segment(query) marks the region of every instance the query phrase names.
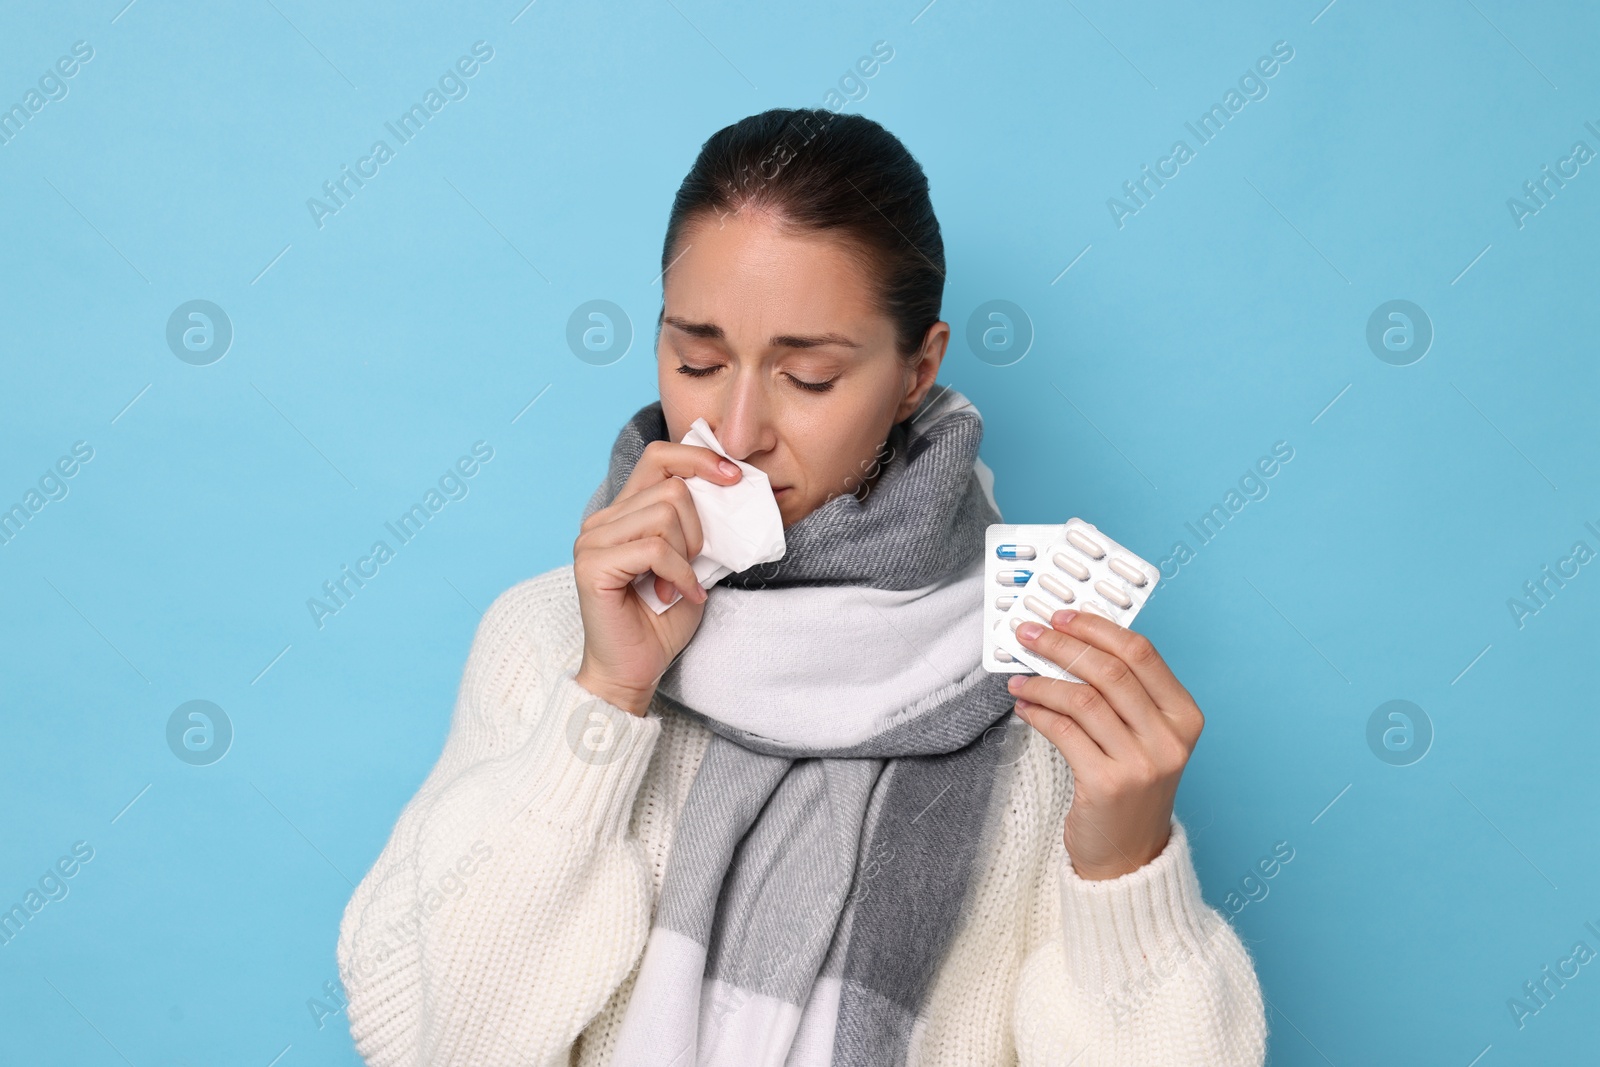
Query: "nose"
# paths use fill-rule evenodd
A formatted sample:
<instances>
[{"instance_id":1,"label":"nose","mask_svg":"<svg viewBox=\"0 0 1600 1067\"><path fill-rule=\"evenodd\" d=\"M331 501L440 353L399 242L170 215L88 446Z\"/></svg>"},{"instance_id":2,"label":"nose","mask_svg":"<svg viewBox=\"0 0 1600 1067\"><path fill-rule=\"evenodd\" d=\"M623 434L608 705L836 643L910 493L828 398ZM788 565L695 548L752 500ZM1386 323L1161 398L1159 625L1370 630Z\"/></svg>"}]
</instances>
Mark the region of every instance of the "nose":
<instances>
[{"instance_id":1,"label":"nose","mask_svg":"<svg viewBox=\"0 0 1600 1067\"><path fill-rule=\"evenodd\" d=\"M733 383L723 396L722 409L715 420L709 420L713 432L728 454L738 460L745 461L752 455L769 450L776 444L776 434L766 385L759 373L741 373L734 376Z\"/></svg>"}]
</instances>

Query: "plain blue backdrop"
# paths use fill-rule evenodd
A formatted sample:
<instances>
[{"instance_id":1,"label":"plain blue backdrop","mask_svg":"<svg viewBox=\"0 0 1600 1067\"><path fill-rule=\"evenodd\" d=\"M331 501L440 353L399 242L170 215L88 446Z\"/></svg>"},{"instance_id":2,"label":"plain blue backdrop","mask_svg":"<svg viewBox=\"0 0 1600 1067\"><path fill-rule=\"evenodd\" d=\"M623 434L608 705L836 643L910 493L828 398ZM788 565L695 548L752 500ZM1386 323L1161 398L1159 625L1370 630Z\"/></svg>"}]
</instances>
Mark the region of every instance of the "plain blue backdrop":
<instances>
[{"instance_id":1,"label":"plain blue backdrop","mask_svg":"<svg viewBox=\"0 0 1600 1067\"><path fill-rule=\"evenodd\" d=\"M340 912L438 753L480 612L512 583L568 562L579 515L624 419L656 396L652 337L670 199L705 137L769 106L836 106L883 122L925 165L945 235L953 343L940 375L985 413L984 455L1008 522L1093 521L1168 573L1139 621L1209 717L1177 800L1207 897L1247 939L1268 1001L1273 1064L1564 1063L1600 1042L1600 963L1588 963L1540 1004L1523 987L1600 937L1596 696L1600 600L1595 261L1600 224L1600 152L1600 21L1590 6L1483 0L1437 3L841 3L749 6L693 0L327 6L292 0L213 5L113 0L7 9L0 38L0 157L0 508L19 506L0 546L1 908L38 906L0 948L0 1063L36 1065L354 1064L333 958ZM307 606L479 442L492 452L411 541L320 627ZM621 308L633 343L602 357L567 342L573 312L597 299ZM491 51L406 144L387 129L479 42ZM383 139L393 154L334 213L307 206ZM1182 141L1192 156L1136 202L1123 190ZM1279 41L1293 56L1233 100L1224 98ZM1206 144L1187 128L1216 103L1228 120ZM1249 877L1280 841L1295 854L1270 880ZM1268 480L1246 476L1276 445L1293 453ZM880 41L893 55L867 78L851 74ZM973 316L998 342L971 347Z\"/></svg>"}]
</instances>

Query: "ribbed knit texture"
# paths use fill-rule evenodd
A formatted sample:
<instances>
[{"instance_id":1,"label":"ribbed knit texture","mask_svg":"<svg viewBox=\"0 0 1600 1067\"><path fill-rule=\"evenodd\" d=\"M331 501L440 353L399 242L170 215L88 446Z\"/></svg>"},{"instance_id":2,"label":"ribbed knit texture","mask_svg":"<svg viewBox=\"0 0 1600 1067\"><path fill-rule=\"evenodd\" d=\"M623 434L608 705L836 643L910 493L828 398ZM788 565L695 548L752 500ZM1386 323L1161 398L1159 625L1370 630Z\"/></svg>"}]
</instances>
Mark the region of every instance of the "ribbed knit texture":
<instances>
[{"instance_id":1,"label":"ribbed knit texture","mask_svg":"<svg viewBox=\"0 0 1600 1067\"><path fill-rule=\"evenodd\" d=\"M584 639L570 564L511 587L485 613L470 651L444 750L345 909L336 950L355 1046L371 1067L605 1067L634 981L682 804L711 734L700 724L654 707L642 718L605 704L573 681ZM1115 880L1087 881L1074 874L1061 837L1073 782L1063 757L1042 736L1029 731L990 855L979 865L966 925L956 932L911 1042L908 1067L1109 1067L1113 1065L1261 1065L1266 1031L1261 994L1249 955L1229 924L1203 901L1182 825L1174 819L1168 847L1149 865Z\"/></svg>"}]
</instances>

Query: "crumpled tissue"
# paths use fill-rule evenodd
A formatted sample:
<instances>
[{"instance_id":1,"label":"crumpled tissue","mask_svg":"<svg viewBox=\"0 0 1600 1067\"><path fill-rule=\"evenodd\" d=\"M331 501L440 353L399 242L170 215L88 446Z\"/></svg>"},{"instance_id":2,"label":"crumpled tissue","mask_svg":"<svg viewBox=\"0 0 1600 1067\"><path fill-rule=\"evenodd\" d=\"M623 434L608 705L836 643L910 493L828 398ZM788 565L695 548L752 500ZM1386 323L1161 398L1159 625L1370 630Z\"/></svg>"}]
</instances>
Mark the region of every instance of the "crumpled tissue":
<instances>
[{"instance_id":1,"label":"crumpled tissue","mask_svg":"<svg viewBox=\"0 0 1600 1067\"><path fill-rule=\"evenodd\" d=\"M704 540L701 552L690 562L702 588L708 589L725 576L762 563L779 560L787 553L781 514L767 475L754 466L730 457L715 437L704 418L696 418L681 443L707 447L738 465L744 474L740 480L732 485L717 484L695 475L685 479L702 526ZM664 602L655 594L655 573L651 571L637 577L631 585L658 616L683 597L675 587L670 600Z\"/></svg>"}]
</instances>

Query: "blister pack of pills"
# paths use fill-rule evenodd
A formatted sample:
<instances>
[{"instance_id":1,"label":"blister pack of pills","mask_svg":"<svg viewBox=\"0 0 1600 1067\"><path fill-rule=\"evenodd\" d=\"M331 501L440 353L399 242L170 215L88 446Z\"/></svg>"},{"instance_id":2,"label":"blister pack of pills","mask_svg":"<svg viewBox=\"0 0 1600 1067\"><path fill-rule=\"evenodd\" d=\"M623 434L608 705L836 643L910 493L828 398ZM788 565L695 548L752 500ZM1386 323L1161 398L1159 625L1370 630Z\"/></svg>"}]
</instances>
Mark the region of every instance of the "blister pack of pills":
<instances>
[{"instance_id":1,"label":"blister pack of pills","mask_svg":"<svg viewBox=\"0 0 1600 1067\"><path fill-rule=\"evenodd\" d=\"M988 671L1008 673L1029 672L1080 683L1082 679L1020 645L1013 630L1024 621L1036 621L1047 627L1054 612L1066 608L1095 612L1127 628L1154 591L1161 571L1082 519L1074 518L1061 525L993 524L986 531L983 661Z\"/></svg>"}]
</instances>

